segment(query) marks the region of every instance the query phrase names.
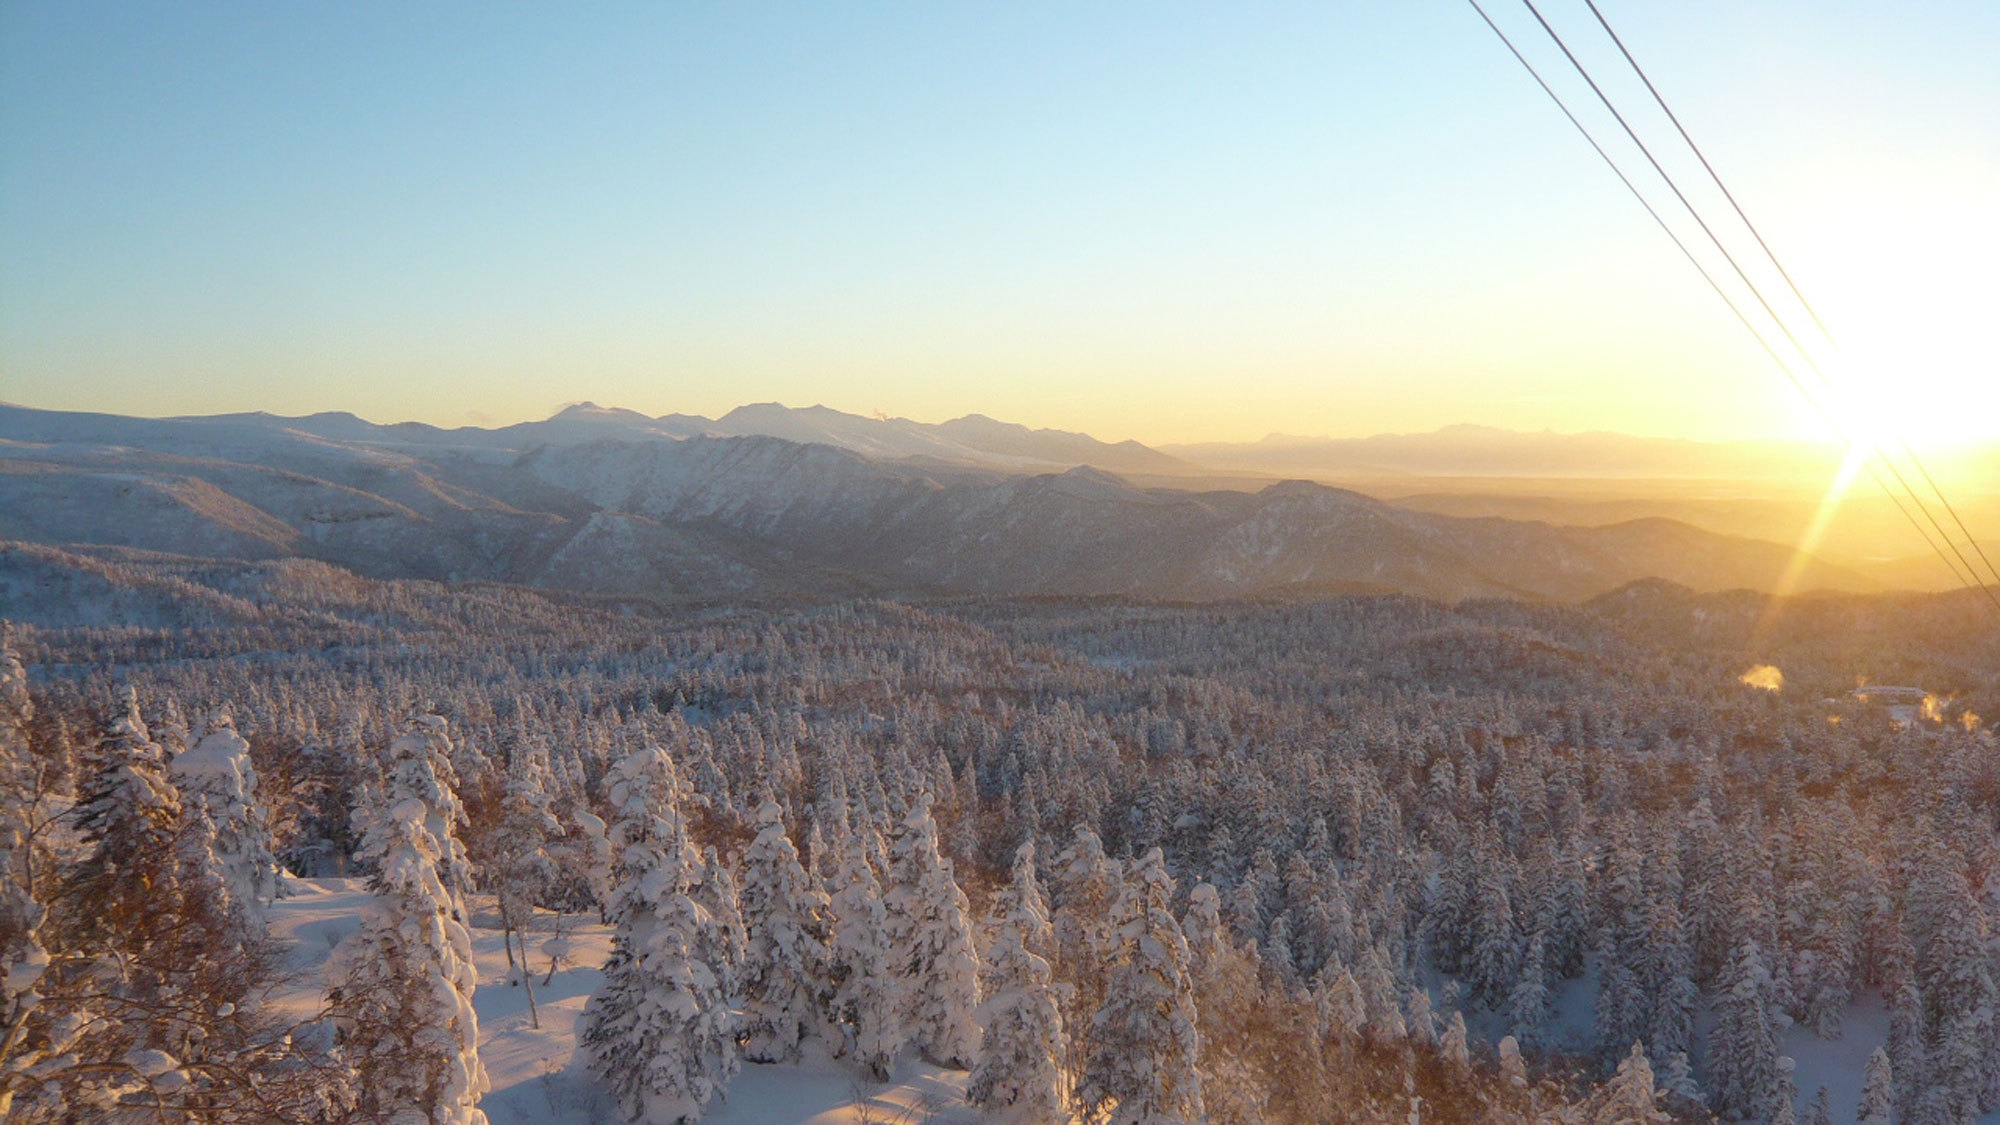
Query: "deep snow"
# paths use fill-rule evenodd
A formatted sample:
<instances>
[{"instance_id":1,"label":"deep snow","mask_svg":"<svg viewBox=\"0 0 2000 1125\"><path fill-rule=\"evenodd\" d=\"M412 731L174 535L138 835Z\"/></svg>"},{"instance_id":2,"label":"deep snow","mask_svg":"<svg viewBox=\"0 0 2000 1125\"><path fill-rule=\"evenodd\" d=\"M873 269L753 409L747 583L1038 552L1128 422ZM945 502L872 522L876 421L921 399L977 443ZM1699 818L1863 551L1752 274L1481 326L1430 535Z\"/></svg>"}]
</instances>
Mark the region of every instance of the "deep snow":
<instances>
[{"instance_id":1,"label":"deep snow","mask_svg":"<svg viewBox=\"0 0 2000 1125\"><path fill-rule=\"evenodd\" d=\"M479 983L474 999L479 1021L479 1048L491 1085L481 1104L492 1125L594 1125L618 1121L615 1112L598 1100L582 1060L574 1057L576 1025L588 996L599 985L612 931L591 917L569 917L561 925L568 949L563 965L543 984L551 964L542 947L554 934L555 918L543 914L529 942L539 1028L532 1027L526 990L509 981L507 959L490 900L475 896L471 929ZM745 1065L729 1090L727 1102L713 1107L705 1121L717 1125L936 1125L983 1120L962 1102L967 1073L932 1067L907 1059L888 1084L868 1081L815 1046L799 1065ZM286 892L270 912L274 935L290 944L293 980L280 1001L301 1019L311 1015L323 990L322 967L336 944L359 927L361 914L371 897L360 879L287 879Z\"/></svg>"}]
</instances>

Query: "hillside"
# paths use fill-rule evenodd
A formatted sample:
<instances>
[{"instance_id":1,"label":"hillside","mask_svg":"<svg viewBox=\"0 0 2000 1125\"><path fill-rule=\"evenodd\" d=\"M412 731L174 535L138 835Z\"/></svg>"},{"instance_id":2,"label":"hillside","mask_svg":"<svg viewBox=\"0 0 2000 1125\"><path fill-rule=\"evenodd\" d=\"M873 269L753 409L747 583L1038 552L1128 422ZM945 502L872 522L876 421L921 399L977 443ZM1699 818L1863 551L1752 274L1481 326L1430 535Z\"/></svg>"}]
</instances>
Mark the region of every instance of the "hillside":
<instances>
[{"instance_id":1,"label":"hillside","mask_svg":"<svg viewBox=\"0 0 2000 1125\"><path fill-rule=\"evenodd\" d=\"M1771 587L1792 558L1789 548L1654 517L1594 528L1426 512L1299 480L1251 491L1140 487L1097 464L1015 471L951 461L904 438L945 433L1021 464L1045 465L1114 451L1113 462L1161 468L1152 452L972 418L929 428L823 411L750 406L708 423L575 406L544 422L491 430L372 424L345 414L292 419L255 415L153 420L0 407L0 537L39 544L113 546L193 557L320 559L373 577L500 581L582 593L696 602L862 593L1055 595L1104 594L1192 600L1299 591L1396 592L1446 600L1497 595L1577 601L1641 578L1665 578L1697 590ZM1814 560L1803 571L1803 588L1872 590L1869 578Z\"/></svg>"}]
</instances>

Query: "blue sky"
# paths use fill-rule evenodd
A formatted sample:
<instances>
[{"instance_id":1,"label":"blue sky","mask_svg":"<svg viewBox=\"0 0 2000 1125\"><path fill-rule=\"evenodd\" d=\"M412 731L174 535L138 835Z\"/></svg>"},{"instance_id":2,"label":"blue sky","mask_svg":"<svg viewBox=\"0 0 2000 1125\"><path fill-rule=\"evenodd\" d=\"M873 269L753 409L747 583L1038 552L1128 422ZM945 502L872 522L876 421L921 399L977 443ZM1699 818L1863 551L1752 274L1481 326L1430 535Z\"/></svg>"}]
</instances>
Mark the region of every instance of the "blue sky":
<instances>
[{"instance_id":1,"label":"blue sky","mask_svg":"<svg viewBox=\"0 0 2000 1125\"><path fill-rule=\"evenodd\" d=\"M1462 1L1361 4L791 5L0 4L0 398L32 405L144 413L348 409L379 419L514 422L584 397L661 414L771 399L940 419L969 411L1150 441L1419 429L1455 422L1718 436L1809 431L1795 394ZM1838 329L1879 357L1860 385L1892 387L1907 355L1926 355L1924 395L1976 393L2000 376L1969 370L1991 337L1964 321L1997 297L1985 261L2000 253L2000 4L1601 3ZM1545 0L1551 20L1605 57L1581 2ZM1493 0L1496 17L1531 42L1524 10Z\"/></svg>"}]
</instances>

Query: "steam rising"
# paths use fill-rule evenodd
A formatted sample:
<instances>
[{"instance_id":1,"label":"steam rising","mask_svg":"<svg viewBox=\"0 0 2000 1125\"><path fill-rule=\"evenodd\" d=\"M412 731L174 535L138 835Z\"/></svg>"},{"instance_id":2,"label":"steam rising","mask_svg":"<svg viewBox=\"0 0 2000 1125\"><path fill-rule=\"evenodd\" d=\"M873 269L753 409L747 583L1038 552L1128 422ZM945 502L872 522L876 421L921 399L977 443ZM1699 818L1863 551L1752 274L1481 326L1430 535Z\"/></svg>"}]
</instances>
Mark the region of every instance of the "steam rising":
<instances>
[{"instance_id":1,"label":"steam rising","mask_svg":"<svg viewBox=\"0 0 2000 1125\"><path fill-rule=\"evenodd\" d=\"M1760 689L1773 692L1782 691L1784 678L1781 670L1771 665L1758 665L1748 670L1739 677L1739 682Z\"/></svg>"}]
</instances>

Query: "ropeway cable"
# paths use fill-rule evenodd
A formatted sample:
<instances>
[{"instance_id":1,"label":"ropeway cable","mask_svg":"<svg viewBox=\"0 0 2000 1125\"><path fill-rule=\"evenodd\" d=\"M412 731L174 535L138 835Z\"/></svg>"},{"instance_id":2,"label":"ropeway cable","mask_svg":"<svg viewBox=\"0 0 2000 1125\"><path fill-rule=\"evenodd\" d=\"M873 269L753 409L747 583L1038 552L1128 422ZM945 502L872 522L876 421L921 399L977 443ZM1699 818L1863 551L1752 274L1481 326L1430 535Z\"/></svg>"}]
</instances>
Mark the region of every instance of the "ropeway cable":
<instances>
[{"instance_id":1,"label":"ropeway cable","mask_svg":"<svg viewBox=\"0 0 2000 1125\"><path fill-rule=\"evenodd\" d=\"M1832 333L1714 167L1653 82L1593 0L1584 0L1594 17L1686 144L1779 275L1829 344L1838 347ZM1898 435L1897 443L1995 581L2000 583L2000 570L1994 564L1909 442ZM1983 586L1986 578L1976 575Z\"/></svg>"},{"instance_id":2,"label":"ropeway cable","mask_svg":"<svg viewBox=\"0 0 2000 1125\"><path fill-rule=\"evenodd\" d=\"M1541 75L1485 10L1477 0L1467 0L1477 13L1542 89L1641 205L1667 235L1739 321L1803 396L1834 432L1851 445L1854 441L1846 437L1844 430L1826 407L1775 349L1743 311L1673 229L1660 215L1657 210L1620 167ZM1980 589L1993 605L1996 611L2000 611L2000 599L1982 583L1976 582L1977 574L1967 561L1965 573L1953 562L1950 554L1933 539L1930 533L1889 486L1872 464L1864 464L1872 478L1909 522L1957 580L1966 587ZM1698 223L1702 222L1698 215L1656 161L1652 161L1653 165L1674 189L1676 194L1695 216ZM1882 458L1884 463L1903 485L1905 491L1915 500L1915 494L1902 479L1893 464ZM1751 284L1752 291L1783 330L1783 324ZM1727 257L1727 252L1705 223L1701 223L1703 228ZM1627 132L1644 151L1644 146L1627 126ZM1599 95L1616 116L1616 111L1603 96L1600 89ZM1946 536L1946 545L1951 546L1953 555L1959 553ZM1571 55L1571 61L1582 71L1581 64ZM1968 572L1973 574L1973 581L1965 577ZM1538 21L1547 29L1546 21L1540 21L1537 12ZM1743 276L1741 268L1737 267L1738 276ZM1748 278L1744 277L1745 284L1750 285ZM1549 29L1551 36L1555 37L1553 29ZM1800 347L1801 355L1805 354L1804 349ZM1935 525L1937 521L1932 517L1931 522ZM1591 81L1585 71L1586 81ZM1652 159L1648 151L1648 160ZM1940 526L1939 533L1944 534ZM1796 348L1797 342L1792 340Z\"/></svg>"}]
</instances>

